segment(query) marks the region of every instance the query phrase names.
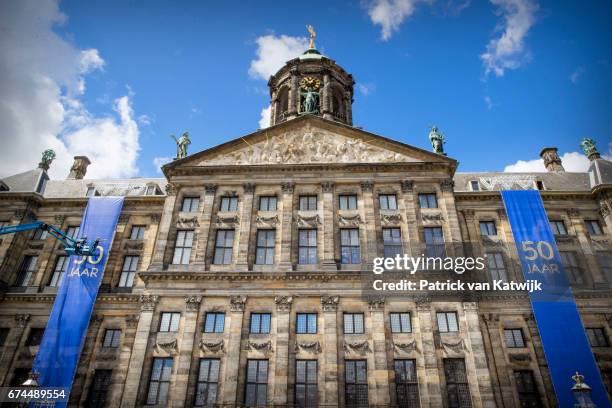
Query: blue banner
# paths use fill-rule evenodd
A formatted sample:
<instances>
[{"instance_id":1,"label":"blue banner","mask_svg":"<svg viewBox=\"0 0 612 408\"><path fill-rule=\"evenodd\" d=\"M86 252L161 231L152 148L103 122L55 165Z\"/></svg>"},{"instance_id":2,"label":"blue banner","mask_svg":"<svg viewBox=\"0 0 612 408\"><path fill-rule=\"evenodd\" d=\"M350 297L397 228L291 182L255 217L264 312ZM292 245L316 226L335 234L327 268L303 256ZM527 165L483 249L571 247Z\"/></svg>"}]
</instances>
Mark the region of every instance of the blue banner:
<instances>
[{"instance_id":1,"label":"blue banner","mask_svg":"<svg viewBox=\"0 0 612 408\"><path fill-rule=\"evenodd\" d=\"M598 408L611 407L603 382L582 323L569 282L565 273L539 191L528 190L524 191L502 191L502 196L520 259L525 280L536 280L542 283L542 290L530 292L530 298L559 407L573 407L576 402L571 390L574 383L571 377L577 372L585 376L585 382L592 387L592 399Z\"/></svg>"},{"instance_id":2,"label":"blue banner","mask_svg":"<svg viewBox=\"0 0 612 408\"><path fill-rule=\"evenodd\" d=\"M91 197L88 202L81 225L79 236L86 237L90 241L99 238L100 242L95 255L87 257L81 256L71 256L63 281L59 288L40 346L33 365L33 370L39 373L39 384L44 387L64 388L70 390L86 335L89 322L98 291L118 220L123 204L123 197ZM66 406L63 401L55 406Z\"/></svg>"}]
</instances>

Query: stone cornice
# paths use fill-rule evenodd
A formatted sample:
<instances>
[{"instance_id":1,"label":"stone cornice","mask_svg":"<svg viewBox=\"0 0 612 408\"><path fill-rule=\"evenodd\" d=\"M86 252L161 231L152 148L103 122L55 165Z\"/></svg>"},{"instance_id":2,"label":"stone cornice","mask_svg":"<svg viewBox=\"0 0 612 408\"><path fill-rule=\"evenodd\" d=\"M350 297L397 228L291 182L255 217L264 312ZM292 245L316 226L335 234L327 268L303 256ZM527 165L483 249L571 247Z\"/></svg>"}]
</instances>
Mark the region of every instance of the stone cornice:
<instances>
[{"instance_id":1,"label":"stone cornice","mask_svg":"<svg viewBox=\"0 0 612 408\"><path fill-rule=\"evenodd\" d=\"M146 283L157 281L240 281L271 280L276 281L281 280L286 281L290 280L297 281L302 281L313 280L326 282L334 280L359 280L361 276L361 271L338 271L337 273L321 272L293 272L281 273L277 272L267 273L239 272L189 272L166 271L162 272L140 272L139 277Z\"/></svg>"},{"instance_id":2,"label":"stone cornice","mask_svg":"<svg viewBox=\"0 0 612 408\"><path fill-rule=\"evenodd\" d=\"M40 293L36 294L16 293L4 293L1 302L43 302L50 303L54 302L56 295L54 294ZM113 304L122 303L137 303L140 296L131 294L119 294L105 293L97 295L96 303L103 302L112 302Z\"/></svg>"},{"instance_id":3,"label":"stone cornice","mask_svg":"<svg viewBox=\"0 0 612 408\"><path fill-rule=\"evenodd\" d=\"M475 201L501 201L501 191L480 191L478 192L455 192L454 194L456 202ZM588 191L541 191L541 194L544 201L548 200L571 199L589 199L593 198L591 193Z\"/></svg>"}]
</instances>

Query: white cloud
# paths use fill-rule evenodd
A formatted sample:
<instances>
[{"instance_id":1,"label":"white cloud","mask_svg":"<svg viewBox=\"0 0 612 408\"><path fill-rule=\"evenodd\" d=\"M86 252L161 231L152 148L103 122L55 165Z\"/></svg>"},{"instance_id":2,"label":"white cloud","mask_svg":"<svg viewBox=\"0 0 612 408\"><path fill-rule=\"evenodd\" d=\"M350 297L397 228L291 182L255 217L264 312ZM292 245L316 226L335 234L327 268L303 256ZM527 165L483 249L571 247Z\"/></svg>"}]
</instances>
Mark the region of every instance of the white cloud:
<instances>
[{"instance_id":1,"label":"white cloud","mask_svg":"<svg viewBox=\"0 0 612 408\"><path fill-rule=\"evenodd\" d=\"M153 160L153 164L155 167L157 172L161 174L162 174L161 167L161 166L172 161L172 158L168 157L155 157Z\"/></svg>"},{"instance_id":2,"label":"white cloud","mask_svg":"<svg viewBox=\"0 0 612 408\"><path fill-rule=\"evenodd\" d=\"M153 123L153 119L149 116L145 114L143 114L138 117L138 122L143 125L148 126L152 124Z\"/></svg>"},{"instance_id":3,"label":"white cloud","mask_svg":"<svg viewBox=\"0 0 612 408\"><path fill-rule=\"evenodd\" d=\"M584 67L580 66L579 66L570 74L569 78L572 83L575 84L577 83L579 79L584 73Z\"/></svg>"},{"instance_id":4,"label":"white cloud","mask_svg":"<svg viewBox=\"0 0 612 408\"><path fill-rule=\"evenodd\" d=\"M263 79L267 81L271 75L275 74L287 61L297 57L307 49L308 45L308 39L304 37L295 37L284 35L279 36L271 35L267 35L256 38L257 47L256 54L256 59L252 60L249 70L249 74L254 78Z\"/></svg>"},{"instance_id":5,"label":"white cloud","mask_svg":"<svg viewBox=\"0 0 612 408\"><path fill-rule=\"evenodd\" d=\"M368 6L368 13L373 24L381 25L381 38L385 41L390 39L394 32L398 31L405 19L409 17L414 13L418 3L425 2L430 2L430 0L372 0Z\"/></svg>"},{"instance_id":6,"label":"white cloud","mask_svg":"<svg viewBox=\"0 0 612 408\"><path fill-rule=\"evenodd\" d=\"M569 172L586 172L590 164L589 159L583 154L579 152L568 152L560 156L562 163L565 170ZM546 170L542 158L529 160L520 160L513 164L509 165L504 168L504 172L545 172ZM612 160L612 141L608 146L608 152L603 154L602 157L607 160Z\"/></svg>"},{"instance_id":7,"label":"white cloud","mask_svg":"<svg viewBox=\"0 0 612 408\"><path fill-rule=\"evenodd\" d=\"M261 114L260 112L259 128L261 129L266 128L270 126L271 106L267 106L269 107L262 109Z\"/></svg>"},{"instance_id":8,"label":"white cloud","mask_svg":"<svg viewBox=\"0 0 612 408\"><path fill-rule=\"evenodd\" d=\"M493 105L493 102L490 96L484 96L484 98L483 99L486 105L489 110L492 109Z\"/></svg>"},{"instance_id":9,"label":"white cloud","mask_svg":"<svg viewBox=\"0 0 612 408\"><path fill-rule=\"evenodd\" d=\"M357 83L357 87L359 91L362 95L367 96L376 90L376 85L372 83Z\"/></svg>"},{"instance_id":10,"label":"white cloud","mask_svg":"<svg viewBox=\"0 0 612 408\"><path fill-rule=\"evenodd\" d=\"M139 149L139 131L131 105L130 94L115 99L113 115L100 117L91 114L83 105L79 98L85 90L85 75L104 66L105 62L95 49L79 50L56 34L53 27L66 21L66 16L61 12L55 0L26 0L15 2L0 2L0 24L3 33L0 37L0 90L0 121L3 127L0 137L0 177L14 174L34 168L40 160L41 152L48 148L55 149L57 156L51 167L50 173L52 178L63 178L67 175L75 155L88 155L92 162L86 177L128 177L137 174L136 161Z\"/></svg>"},{"instance_id":11,"label":"white cloud","mask_svg":"<svg viewBox=\"0 0 612 408\"><path fill-rule=\"evenodd\" d=\"M535 0L491 0L492 4L497 7L496 13L502 16L503 22L499 24L496 30L502 32L499 38L491 39L487 45L486 50L480 57L483 62L485 69L485 76L489 75L492 71L498 78L504 75L505 70L518 68L527 61L529 56L525 49L524 41L530 29L535 23L535 14L538 8L538 5Z\"/></svg>"}]
</instances>

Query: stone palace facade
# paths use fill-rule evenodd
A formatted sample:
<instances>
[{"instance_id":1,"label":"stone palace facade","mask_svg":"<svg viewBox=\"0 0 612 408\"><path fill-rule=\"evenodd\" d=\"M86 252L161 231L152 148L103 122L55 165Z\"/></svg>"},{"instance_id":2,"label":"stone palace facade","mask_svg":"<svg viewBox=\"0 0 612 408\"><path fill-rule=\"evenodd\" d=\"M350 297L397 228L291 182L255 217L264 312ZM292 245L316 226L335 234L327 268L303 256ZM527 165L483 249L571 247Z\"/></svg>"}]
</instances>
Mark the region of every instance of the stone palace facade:
<instances>
[{"instance_id":1,"label":"stone palace facade","mask_svg":"<svg viewBox=\"0 0 612 408\"><path fill-rule=\"evenodd\" d=\"M364 296L360 273L371 271L373 258L398 253L487 255L487 269L469 274L472 281L523 280L499 189L540 189L591 345L608 390L612 392L612 164L590 150L591 168L585 173L565 172L554 147L541 151L548 173L459 173L457 161L444 155L439 144L433 153L368 132L352 125L353 78L349 73L313 48L286 64L270 81L272 126L204 151L178 158L163 167L164 179L84 180L89 159L78 156L67 180L49 180L47 161L35 169L0 180L0 224L13 225L39 219L76 236L88 196L123 195L125 200L70 397L70 406L250 406L555 407L551 380L527 292L422 292L392 296ZM59 242L40 232L0 236L0 385L19 385L28 377L58 287L65 273L67 258ZM427 271L420 273L442 279L457 277L453 272Z\"/></svg>"}]
</instances>

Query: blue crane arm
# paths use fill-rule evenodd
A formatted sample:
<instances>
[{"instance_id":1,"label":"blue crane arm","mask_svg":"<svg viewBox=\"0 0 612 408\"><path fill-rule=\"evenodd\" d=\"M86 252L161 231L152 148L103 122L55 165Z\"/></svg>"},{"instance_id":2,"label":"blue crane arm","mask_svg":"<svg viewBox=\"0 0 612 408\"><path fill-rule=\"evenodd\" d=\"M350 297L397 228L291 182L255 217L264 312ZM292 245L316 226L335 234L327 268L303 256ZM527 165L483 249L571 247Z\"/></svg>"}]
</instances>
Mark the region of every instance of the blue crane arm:
<instances>
[{"instance_id":1,"label":"blue crane arm","mask_svg":"<svg viewBox=\"0 0 612 408\"><path fill-rule=\"evenodd\" d=\"M39 228L44 229L43 226L47 225L41 221L32 222L32 223L16 225L0 227L0 235L4 235L7 234L20 232L25 231L39 229Z\"/></svg>"}]
</instances>

